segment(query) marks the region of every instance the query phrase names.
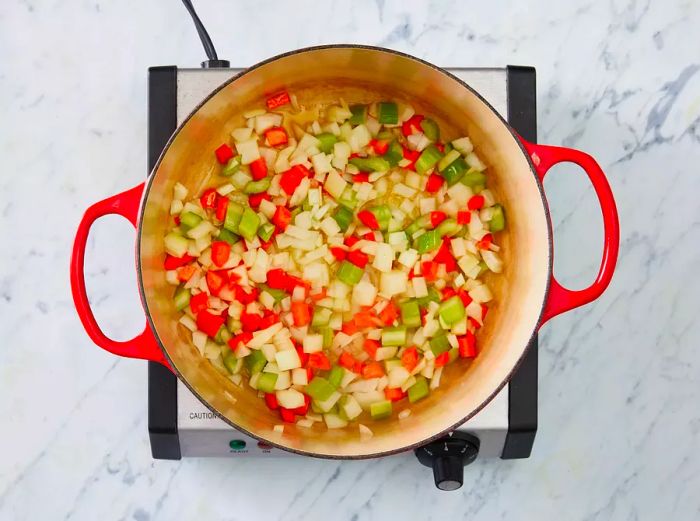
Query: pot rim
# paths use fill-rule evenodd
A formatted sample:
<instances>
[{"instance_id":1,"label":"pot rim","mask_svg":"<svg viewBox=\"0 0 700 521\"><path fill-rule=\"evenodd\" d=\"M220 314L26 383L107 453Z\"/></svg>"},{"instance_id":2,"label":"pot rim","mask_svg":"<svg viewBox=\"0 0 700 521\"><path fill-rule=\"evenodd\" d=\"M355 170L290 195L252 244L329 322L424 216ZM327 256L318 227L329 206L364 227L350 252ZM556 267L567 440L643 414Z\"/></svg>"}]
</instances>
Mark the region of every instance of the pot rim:
<instances>
[{"instance_id":1,"label":"pot rim","mask_svg":"<svg viewBox=\"0 0 700 521\"><path fill-rule=\"evenodd\" d=\"M543 186L537 174L531 157L527 152L518 135L499 112L478 92L465 82L441 67L406 53L382 47L358 44L329 44L301 48L276 55L243 70L225 81L210 93L192 110L171 135L158 158L145 183L139 211L139 218L137 223L136 264L139 293L144 309L147 321L160 348L176 376L201 402L205 406L227 424L251 438L262 441L282 450L296 454L322 459L341 460L361 460L393 455L416 449L453 431L480 412L505 387L522 363L538 331L551 285L553 269L553 235L551 218ZM178 370L161 340L154 325L145 295L141 265L142 215L145 209L154 176L174 140L185 125L207 102L227 86L241 77L263 66L283 58L303 53L329 49L360 49L391 54L412 60L429 67L455 81L474 95L496 116L507 129L525 157L541 198L547 224L547 276L544 295L538 316L524 350L506 377L485 400L456 423L420 441L385 451L368 454L350 455L323 454L292 448L254 433L235 424L203 398L189 383Z\"/></svg>"}]
</instances>

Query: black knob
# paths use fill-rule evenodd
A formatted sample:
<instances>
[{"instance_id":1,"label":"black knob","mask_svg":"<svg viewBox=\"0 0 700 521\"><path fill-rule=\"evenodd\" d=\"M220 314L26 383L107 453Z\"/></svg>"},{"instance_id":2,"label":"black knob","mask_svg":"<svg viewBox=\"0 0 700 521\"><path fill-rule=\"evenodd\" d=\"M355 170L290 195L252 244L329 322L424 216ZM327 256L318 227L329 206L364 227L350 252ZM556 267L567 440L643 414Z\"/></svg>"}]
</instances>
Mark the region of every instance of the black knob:
<instances>
[{"instance_id":1,"label":"black knob","mask_svg":"<svg viewBox=\"0 0 700 521\"><path fill-rule=\"evenodd\" d=\"M433 469L435 484L438 489L448 491L459 489L463 483L463 467L473 462L477 457L480 444L479 439L472 435L457 431L449 435L420 448L415 451L418 459L422 464Z\"/></svg>"}]
</instances>

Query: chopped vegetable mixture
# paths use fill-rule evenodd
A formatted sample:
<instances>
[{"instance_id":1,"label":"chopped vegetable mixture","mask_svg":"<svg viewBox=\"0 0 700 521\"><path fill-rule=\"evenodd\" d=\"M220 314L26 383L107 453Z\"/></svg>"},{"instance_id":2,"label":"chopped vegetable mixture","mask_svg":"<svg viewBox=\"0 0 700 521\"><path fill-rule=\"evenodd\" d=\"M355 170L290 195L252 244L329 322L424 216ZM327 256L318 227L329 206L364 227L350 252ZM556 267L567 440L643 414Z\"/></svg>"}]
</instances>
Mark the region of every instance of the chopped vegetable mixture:
<instances>
[{"instance_id":1,"label":"chopped vegetable mixture","mask_svg":"<svg viewBox=\"0 0 700 521\"><path fill-rule=\"evenodd\" d=\"M267 99L266 108L245 113L246 126L233 130L231 138L212 151L221 168L213 186L190 198L186 187L176 183L170 212L175 221L165 239L167 280L175 286L174 303L198 350L237 385L250 385L283 420L308 428L323 420L329 429L345 427L349 422L392 417L395 402L419 402L439 386L444 365L477 356L476 333L483 324L493 295L481 276L488 271L500 273L503 269L495 234L505 228L505 213L487 187L486 166L477 155L468 136L446 141L437 123L409 106L388 101L348 106L343 100L333 106L299 107L294 96L283 92ZM363 436L372 431L360 424Z\"/></svg>"}]
</instances>

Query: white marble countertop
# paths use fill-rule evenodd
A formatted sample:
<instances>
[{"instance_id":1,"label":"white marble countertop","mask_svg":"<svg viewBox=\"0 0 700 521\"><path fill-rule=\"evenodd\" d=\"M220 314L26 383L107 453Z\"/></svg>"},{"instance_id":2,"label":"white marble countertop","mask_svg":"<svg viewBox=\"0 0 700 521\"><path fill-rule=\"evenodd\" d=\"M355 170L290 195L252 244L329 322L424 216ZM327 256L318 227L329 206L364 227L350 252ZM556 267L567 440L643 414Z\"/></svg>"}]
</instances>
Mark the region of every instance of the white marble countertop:
<instances>
[{"instance_id":1,"label":"white marble countertop","mask_svg":"<svg viewBox=\"0 0 700 521\"><path fill-rule=\"evenodd\" d=\"M147 436L145 363L114 358L93 346L81 328L69 296L68 253L79 218L88 204L133 185L144 178L146 163L146 70L151 64L197 65L204 57L189 18L178 1L8 0L0 3L0 139L1 231L6 240L0 260L0 390L0 519L133 519L138 521L186 519L444 519L691 520L700 518L700 327L695 319L700 299L700 176L700 61L697 50L700 4L689 1L528 2L308 1L284 2L249 0L196 2L222 57L244 66L282 51L320 43L357 42L392 47L443 65L484 66L523 64L538 67L539 141L578 147L594 155L607 172L618 201L622 233L619 268L608 292L596 303L552 321L542 331L540 349L540 413L538 434L530 460L481 460L465 470L465 486L457 493L439 493L432 485L429 472L410 458L344 463L305 459L152 461ZM88 246L88 282L99 320L110 334L127 339L143 326L132 264L130 225L116 217L99 224ZM595 275L602 234L593 191L575 170L563 167L546 182L556 225L556 270L565 283L582 286Z\"/></svg>"}]
</instances>

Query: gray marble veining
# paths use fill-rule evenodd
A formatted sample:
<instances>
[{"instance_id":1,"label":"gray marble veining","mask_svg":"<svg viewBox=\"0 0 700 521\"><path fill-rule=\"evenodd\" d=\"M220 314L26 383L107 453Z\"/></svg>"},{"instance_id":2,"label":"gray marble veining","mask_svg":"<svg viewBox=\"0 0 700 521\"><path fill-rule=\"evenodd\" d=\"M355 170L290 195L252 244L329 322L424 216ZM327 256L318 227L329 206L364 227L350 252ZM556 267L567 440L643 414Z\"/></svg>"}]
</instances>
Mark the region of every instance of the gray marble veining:
<instances>
[{"instance_id":1,"label":"gray marble veining","mask_svg":"<svg viewBox=\"0 0 700 521\"><path fill-rule=\"evenodd\" d=\"M466 470L464 489L447 495L433 489L428 471L408 459L340 463L307 459L227 461L223 460L152 461L147 440L144 363L116 359L94 347L84 334L72 307L67 274L70 244L80 216L88 204L137 183L144 177L146 150L146 68L156 64L196 65L204 58L193 27L179 2L8 0L0 4L0 229L5 242L0 261L0 442L0 520L117 519L142 521L184 519L447 519L694 520L700 518L700 328L695 317L700 300L700 175L700 56L697 51L700 4L692 1L613 0L602 2L316 1L214 0L196 3L221 55L242 66L286 50L320 43L351 42L386 45L446 66L535 65L538 70L539 141L577 147L592 153L606 170L618 200L622 232L619 267L609 291L596 303L552 321L541 331L540 426L532 457L522 461L479 461ZM98 318L110 334L126 339L142 327L131 256L133 233L128 224L114 217L98 225L88 245L87 279ZM556 269L564 284L581 287L595 275L602 236L593 192L574 168L558 167L545 182L556 226Z\"/></svg>"}]
</instances>

